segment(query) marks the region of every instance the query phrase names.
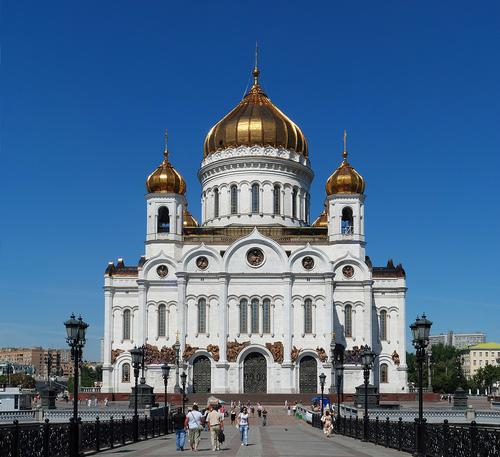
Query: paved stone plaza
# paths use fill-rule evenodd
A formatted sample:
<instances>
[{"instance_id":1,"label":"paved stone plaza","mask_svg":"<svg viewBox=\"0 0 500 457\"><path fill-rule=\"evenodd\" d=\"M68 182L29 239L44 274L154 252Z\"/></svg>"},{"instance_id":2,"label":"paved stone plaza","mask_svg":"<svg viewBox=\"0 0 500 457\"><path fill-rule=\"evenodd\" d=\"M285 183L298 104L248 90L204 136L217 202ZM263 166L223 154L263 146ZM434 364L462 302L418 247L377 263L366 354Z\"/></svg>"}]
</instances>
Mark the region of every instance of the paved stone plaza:
<instances>
[{"instance_id":1,"label":"paved stone plaza","mask_svg":"<svg viewBox=\"0 0 500 457\"><path fill-rule=\"evenodd\" d=\"M404 453L345 437L333 435L330 439L326 438L320 430L316 429L305 423L292 417L288 417L283 409L278 407L269 408L268 426L262 427L258 418L251 419L248 447L241 447L238 431L226 421L225 431L226 440L220 453L211 451L209 432L203 432L198 453L192 452L186 442L185 453L196 455L209 455L218 454L230 457L291 457L295 456L326 457L378 457L409 456ZM130 457L148 457L171 456L180 454L175 448L175 434L170 436L157 438L102 453L102 455L126 455Z\"/></svg>"}]
</instances>

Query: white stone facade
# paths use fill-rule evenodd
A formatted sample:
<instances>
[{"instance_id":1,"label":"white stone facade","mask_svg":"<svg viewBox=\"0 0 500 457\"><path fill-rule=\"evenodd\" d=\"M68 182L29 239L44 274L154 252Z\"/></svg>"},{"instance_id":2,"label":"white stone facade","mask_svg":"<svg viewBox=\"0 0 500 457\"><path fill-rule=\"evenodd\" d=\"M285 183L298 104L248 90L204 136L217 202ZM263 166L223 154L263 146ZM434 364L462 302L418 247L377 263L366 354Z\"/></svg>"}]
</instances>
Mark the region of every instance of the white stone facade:
<instances>
[{"instance_id":1,"label":"white stone facade","mask_svg":"<svg viewBox=\"0 0 500 457\"><path fill-rule=\"evenodd\" d=\"M130 392L133 381L129 349L145 344L157 349L146 368L146 381L161 393L163 386L160 363L167 360L172 366L168 390L173 391L175 385L172 349L178 335L183 358L180 369L187 371L189 390L206 389L213 393L251 393L253 384L264 385L267 393L293 393L320 389L318 378L323 371L327 376L326 391L333 385L330 347L333 331L336 342L345 345L347 351L368 344L379 355L371 378L383 394L407 392L405 326L405 305L406 285L404 271L390 263L384 268L373 268L365 253L364 211L365 197L359 193L328 196L328 227L311 227L309 220L309 190L313 175L308 159L294 152L267 147L254 146L229 149L208 156L201 165L199 176L202 187L202 222L200 228L184 228L183 211L187 203L182 195L160 193L147 195L147 227L145 255L136 267L125 266L122 260L109 266L105 275L105 318L103 392ZM362 367L346 360L343 392L353 392L362 382ZM169 208L170 224L167 232L158 230L157 216L160 206ZM353 221L350 231L342 228L342 209L347 206L352 209ZM264 368L257 374L248 372L252 356ZM237 207L232 206L231 185L237 188Z\"/></svg>"}]
</instances>

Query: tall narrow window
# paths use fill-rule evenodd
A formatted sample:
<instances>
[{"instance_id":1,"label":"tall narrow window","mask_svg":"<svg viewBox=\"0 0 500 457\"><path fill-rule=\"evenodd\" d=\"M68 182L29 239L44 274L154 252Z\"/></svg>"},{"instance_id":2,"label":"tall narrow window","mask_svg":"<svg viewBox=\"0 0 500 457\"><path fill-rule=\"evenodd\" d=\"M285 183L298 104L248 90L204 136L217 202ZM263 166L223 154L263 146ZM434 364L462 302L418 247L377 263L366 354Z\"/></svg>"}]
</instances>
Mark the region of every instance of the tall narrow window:
<instances>
[{"instance_id":1,"label":"tall narrow window","mask_svg":"<svg viewBox=\"0 0 500 457\"><path fill-rule=\"evenodd\" d=\"M206 333L206 301L204 298L200 298L198 304L198 333Z\"/></svg>"},{"instance_id":2,"label":"tall narrow window","mask_svg":"<svg viewBox=\"0 0 500 457\"><path fill-rule=\"evenodd\" d=\"M259 302L257 299L253 299L251 303L251 333L259 334Z\"/></svg>"},{"instance_id":3,"label":"tall narrow window","mask_svg":"<svg viewBox=\"0 0 500 457\"><path fill-rule=\"evenodd\" d=\"M271 318L270 313L270 307L271 309L270 300L268 299L264 299L263 302L263 333L271 333L270 327L271 328L270 322Z\"/></svg>"},{"instance_id":4,"label":"tall narrow window","mask_svg":"<svg viewBox=\"0 0 500 457\"><path fill-rule=\"evenodd\" d=\"M292 193L292 217L295 218L297 217L297 199L298 193L297 189L294 189Z\"/></svg>"},{"instance_id":5,"label":"tall narrow window","mask_svg":"<svg viewBox=\"0 0 500 457\"><path fill-rule=\"evenodd\" d=\"M345 235L352 235L353 233L353 212L351 208L349 207L344 207L342 211L341 228L341 233Z\"/></svg>"},{"instance_id":6,"label":"tall narrow window","mask_svg":"<svg viewBox=\"0 0 500 457\"><path fill-rule=\"evenodd\" d=\"M241 334L248 333L248 303L246 299L242 299L240 302L240 332Z\"/></svg>"},{"instance_id":7,"label":"tall narrow window","mask_svg":"<svg viewBox=\"0 0 500 457\"><path fill-rule=\"evenodd\" d=\"M130 333L131 325L130 319L131 321L131 313L128 309L123 312L123 340L129 340L130 338Z\"/></svg>"},{"instance_id":8,"label":"tall narrow window","mask_svg":"<svg viewBox=\"0 0 500 457\"><path fill-rule=\"evenodd\" d=\"M126 363L122 365L122 382L125 383L129 383L130 381L130 364Z\"/></svg>"},{"instance_id":9,"label":"tall narrow window","mask_svg":"<svg viewBox=\"0 0 500 457\"><path fill-rule=\"evenodd\" d=\"M278 216L281 212L281 206L280 202L281 198L281 192L280 187L279 185L275 185L273 191L273 213Z\"/></svg>"},{"instance_id":10,"label":"tall narrow window","mask_svg":"<svg viewBox=\"0 0 500 457\"><path fill-rule=\"evenodd\" d=\"M352 337L352 306L350 305L346 305L344 310L345 314L345 329L344 329L346 338L347 337Z\"/></svg>"},{"instance_id":11,"label":"tall narrow window","mask_svg":"<svg viewBox=\"0 0 500 457\"><path fill-rule=\"evenodd\" d=\"M380 365L380 382L383 383L387 383L389 382L388 375L388 365L384 363Z\"/></svg>"},{"instance_id":12,"label":"tall narrow window","mask_svg":"<svg viewBox=\"0 0 500 457\"><path fill-rule=\"evenodd\" d=\"M312 300L310 299L306 299L304 303L304 333L307 334L311 334L312 332Z\"/></svg>"},{"instance_id":13,"label":"tall narrow window","mask_svg":"<svg viewBox=\"0 0 500 457\"><path fill-rule=\"evenodd\" d=\"M158 224L157 231L160 233L168 233L170 228L170 219L169 212L168 208L167 208L163 206L159 208L158 215Z\"/></svg>"},{"instance_id":14,"label":"tall narrow window","mask_svg":"<svg viewBox=\"0 0 500 457\"><path fill-rule=\"evenodd\" d=\"M379 325L380 329L380 340L384 341L387 340L387 311L383 310L380 313Z\"/></svg>"},{"instance_id":15,"label":"tall narrow window","mask_svg":"<svg viewBox=\"0 0 500 457\"><path fill-rule=\"evenodd\" d=\"M214 189L214 217L217 218L219 217L219 191L216 187L216 189Z\"/></svg>"},{"instance_id":16,"label":"tall narrow window","mask_svg":"<svg viewBox=\"0 0 500 457\"><path fill-rule=\"evenodd\" d=\"M237 214L238 212L238 190L236 185L232 185L230 188L230 196L231 210L231 214Z\"/></svg>"},{"instance_id":17,"label":"tall narrow window","mask_svg":"<svg viewBox=\"0 0 500 457\"><path fill-rule=\"evenodd\" d=\"M158 308L158 337L165 337L166 335L166 307L164 304L160 304Z\"/></svg>"},{"instance_id":18,"label":"tall narrow window","mask_svg":"<svg viewBox=\"0 0 500 457\"><path fill-rule=\"evenodd\" d=\"M253 184L251 188L252 208L252 213L259 213L259 192L260 192L258 184Z\"/></svg>"}]
</instances>

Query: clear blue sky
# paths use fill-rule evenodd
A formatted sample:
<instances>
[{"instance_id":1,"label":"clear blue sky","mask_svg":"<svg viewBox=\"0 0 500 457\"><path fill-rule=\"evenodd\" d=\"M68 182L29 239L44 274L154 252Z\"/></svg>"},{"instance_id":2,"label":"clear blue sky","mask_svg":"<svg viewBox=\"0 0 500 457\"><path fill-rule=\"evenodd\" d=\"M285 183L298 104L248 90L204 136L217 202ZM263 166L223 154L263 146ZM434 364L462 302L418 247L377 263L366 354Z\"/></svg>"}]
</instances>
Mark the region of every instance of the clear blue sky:
<instances>
[{"instance_id":1,"label":"clear blue sky","mask_svg":"<svg viewBox=\"0 0 500 457\"><path fill-rule=\"evenodd\" d=\"M408 281L407 322L423 309L434 322L433 331L486 331L490 340L500 341L499 208L498 196L500 136L500 3L496 1L467 2L447 1L242 2L90 1L81 2L4 0L1 4L1 104L0 345L65 345L63 322L74 309L90 323L87 358L97 359L103 324L103 273L108 261L123 257L128 264L135 264L143 252L145 229L145 178L162 160L164 128L169 127L171 160L187 181L190 209L198 217L200 189L196 174L202 155L203 139L209 128L239 101L249 80L256 38L261 46L261 82L273 101L301 126L310 143L310 156L316 175L312 189L312 218L322 210L325 180L341 160L343 129L348 129L351 162L367 180L366 224L369 254L375 265L384 265L389 257L404 264Z\"/></svg>"}]
</instances>

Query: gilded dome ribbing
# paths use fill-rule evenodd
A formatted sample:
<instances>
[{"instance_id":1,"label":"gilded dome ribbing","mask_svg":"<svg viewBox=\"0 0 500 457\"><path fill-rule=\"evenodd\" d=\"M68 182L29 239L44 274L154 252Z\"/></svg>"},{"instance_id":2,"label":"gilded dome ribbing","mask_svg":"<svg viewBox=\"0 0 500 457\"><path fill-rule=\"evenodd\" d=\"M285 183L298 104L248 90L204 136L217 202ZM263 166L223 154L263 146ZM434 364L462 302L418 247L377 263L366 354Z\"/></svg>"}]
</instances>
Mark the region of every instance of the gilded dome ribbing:
<instances>
[{"instance_id":1,"label":"gilded dome ribbing","mask_svg":"<svg viewBox=\"0 0 500 457\"><path fill-rule=\"evenodd\" d=\"M171 164L168 159L169 152L166 145L164 153L164 159L160 166L152 173L147 177L146 185L148 193L172 193L184 195L186 191L186 184L183 178Z\"/></svg>"},{"instance_id":2,"label":"gilded dome ribbing","mask_svg":"<svg viewBox=\"0 0 500 457\"><path fill-rule=\"evenodd\" d=\"M307 141L300 128L275 106L261 88L258 81L259 71L257 67L253 70L254 82L252 87L239 104L210 130L206 137L204 145L204 158L219 150L231 147L260 145L261 146L270 146L292 150L307 157L308 153Z\"/></svg>"}]
</instances>

